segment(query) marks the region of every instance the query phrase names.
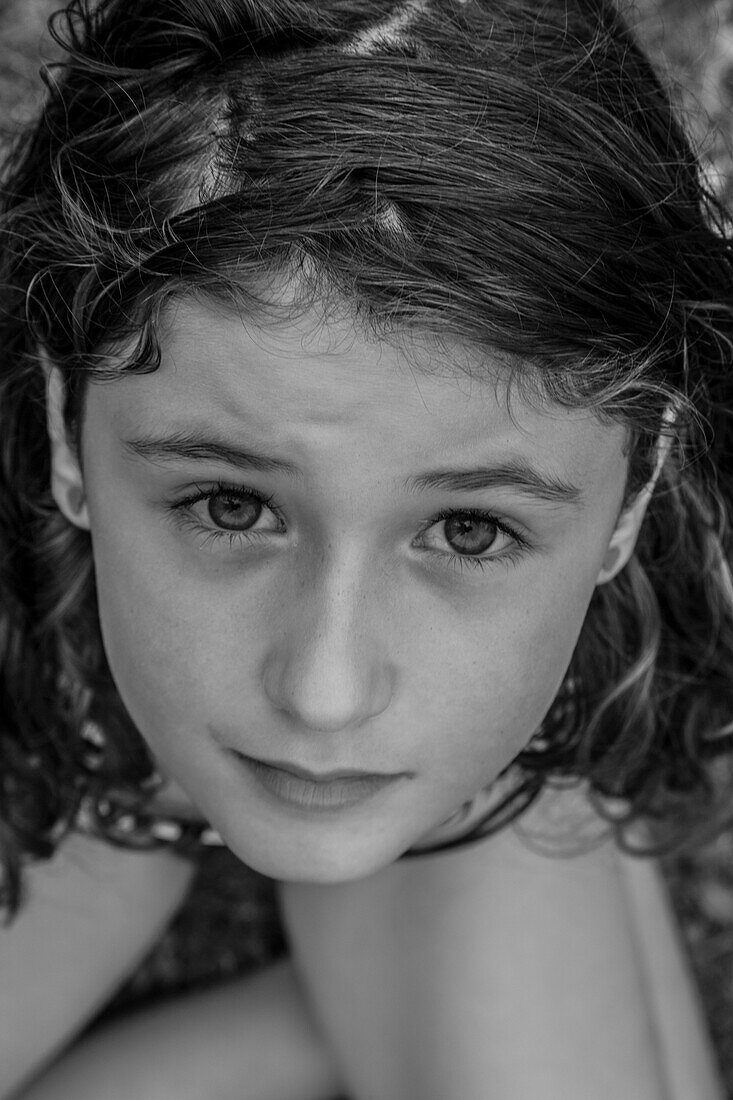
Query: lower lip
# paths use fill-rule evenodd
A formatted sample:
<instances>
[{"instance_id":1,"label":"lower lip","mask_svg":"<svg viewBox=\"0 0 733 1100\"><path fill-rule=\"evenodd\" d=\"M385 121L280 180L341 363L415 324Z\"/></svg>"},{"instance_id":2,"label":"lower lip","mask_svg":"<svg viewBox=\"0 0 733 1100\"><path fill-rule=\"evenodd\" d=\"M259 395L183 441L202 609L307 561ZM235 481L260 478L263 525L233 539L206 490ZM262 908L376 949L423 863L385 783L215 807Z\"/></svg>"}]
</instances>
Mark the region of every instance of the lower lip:
<instances>
[{"instance_id":1,"label":"lower lip","mask_svg":"<svg viewBox=\"0 0 733 1100\"><path fill-rule=\"evenodd\" d=\"M338 810L359 805L394 783L401 775L384 776L370 775L339 778L327 781L312 781L282 769L274 767L235 752L236 759L243 763L261 786L280 801L300 808L319 811Z\"/></svg>"}]
</instances>

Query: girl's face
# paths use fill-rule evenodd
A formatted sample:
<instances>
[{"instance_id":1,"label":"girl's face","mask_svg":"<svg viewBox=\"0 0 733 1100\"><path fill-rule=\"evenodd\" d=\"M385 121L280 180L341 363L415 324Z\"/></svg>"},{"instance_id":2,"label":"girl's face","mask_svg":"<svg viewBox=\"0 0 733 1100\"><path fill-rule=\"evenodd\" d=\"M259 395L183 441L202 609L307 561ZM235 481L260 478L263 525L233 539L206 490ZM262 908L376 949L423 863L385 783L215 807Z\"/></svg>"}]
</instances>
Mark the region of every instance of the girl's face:
<instances>
[{"instance_id":1,"label":"girl's face","mask_svg":"<svg viewBox=\"0 0 733 1100\"><path fill-rule=\"evenodd\" d=\"M164 361L157 372L89 386L83 433L83 476L57 439L54 456L54 491L62 509L71 484L83 482L87 506L73 520L91 529L103 634L110 665L124 702L165 773L176 779L242 860L277 879L330 882L363 876L394 860L491 781L528 742L556 694L571 656L594 586L609 575L608 548L617 549L615 572L629 553L640 516L618 523L626 471L623 428L602 424L588 412L528 404L514 393L509 411L500 364L487 362L486 381L471 381L425 341L409 355L359 335L349 324L315 317L258 330L210 305L181 302L161 339Z\"/></svg>"}]
</instances>

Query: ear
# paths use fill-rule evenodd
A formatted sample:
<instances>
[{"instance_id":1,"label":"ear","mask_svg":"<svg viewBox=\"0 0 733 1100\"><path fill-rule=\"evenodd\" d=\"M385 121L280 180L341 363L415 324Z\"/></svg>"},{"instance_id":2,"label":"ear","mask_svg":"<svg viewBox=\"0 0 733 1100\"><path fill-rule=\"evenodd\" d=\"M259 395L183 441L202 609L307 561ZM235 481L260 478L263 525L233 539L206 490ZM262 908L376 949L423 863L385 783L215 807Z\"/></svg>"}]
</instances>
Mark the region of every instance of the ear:
<instances>
[{"instance_id":1,"label":"ear","mask_svg":"<svg viewBox=\"0 0 733 1100\"><path fill-rule=\"evenodd\" d=\"M621 512L615 529L609 543L597 581L598 585L607 583L620 573L630 559L634 551L645 515L661 471L670 449L671 441L670 436L660 435L657 444L657 454L654 474L637 495L629 506Z\"/></svg>"},{"instance_id":2,"label":"ear","mask_svg":"<svg viewBox=\"0 0 733 1100\"><path fill-rule=\"evenodd\" d=\"M82 471L77 455L69 442L64 419L64 385L61 372L44 360L44 366L47 378L46 400L47 410L47 425L51 454L51 488L54 499L62 514L74 525L85 530L89 530L89 519L86 505Z\"/></svg>"},{"instance_id":3,"label":"ear","mask_svg":"<svg viewBox=\"0 0 733 1100\"><path fill-rule=\"evenodd\" d=\"M651 495L645 486L629 507L622 512L608 546L597 581L598 585L607 583L615 577L626 565L632 556Z\"/></svg>"}]
</instances>

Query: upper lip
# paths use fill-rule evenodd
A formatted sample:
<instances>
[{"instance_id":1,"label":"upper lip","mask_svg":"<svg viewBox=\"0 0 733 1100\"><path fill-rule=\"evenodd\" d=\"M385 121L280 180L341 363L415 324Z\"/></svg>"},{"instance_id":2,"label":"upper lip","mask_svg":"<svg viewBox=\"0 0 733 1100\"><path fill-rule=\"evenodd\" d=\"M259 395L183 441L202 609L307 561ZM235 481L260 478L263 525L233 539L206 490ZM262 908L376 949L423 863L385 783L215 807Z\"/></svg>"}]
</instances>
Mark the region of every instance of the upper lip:
<instances>
[{"instance_id":1,"label":"upper lip","mask_svg":"<svg viewBox=\"0 0 733 1100\"><path fill-rule=\"evenodd\" d=\"M338 769L326 772L314 772L289 762L266 760L250 756L237 750L233 750L239 754L256 763L275 769L282 770L302 779L315 783L327 783L341 780L356 779L393 779L406 773L393 773L375 772L353 769Z\"/></svg>"}]
</instances>

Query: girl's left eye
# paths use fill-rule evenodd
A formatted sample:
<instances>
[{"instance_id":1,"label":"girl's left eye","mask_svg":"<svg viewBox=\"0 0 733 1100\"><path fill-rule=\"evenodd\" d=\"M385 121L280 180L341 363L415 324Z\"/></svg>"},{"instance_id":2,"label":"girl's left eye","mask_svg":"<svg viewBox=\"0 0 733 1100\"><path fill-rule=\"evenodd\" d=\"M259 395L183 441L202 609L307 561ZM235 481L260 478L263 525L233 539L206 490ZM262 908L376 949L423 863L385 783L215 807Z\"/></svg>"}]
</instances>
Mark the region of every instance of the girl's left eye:
<instances>
[{"instance_id":1,"label":"girl's left eye","mask_svg":"<svg viewBox=\"0 0 733 1100\"><path fill-rule=\"evenodd\" d=\"M453 565L483 568L490 562L510 558L526 546L526 542L519 533L502 520L492 514L469 509L470 510L446 512L435 518L422 534L422 545L430 550L447 556Z\"/></svg>"}]
</instances>

